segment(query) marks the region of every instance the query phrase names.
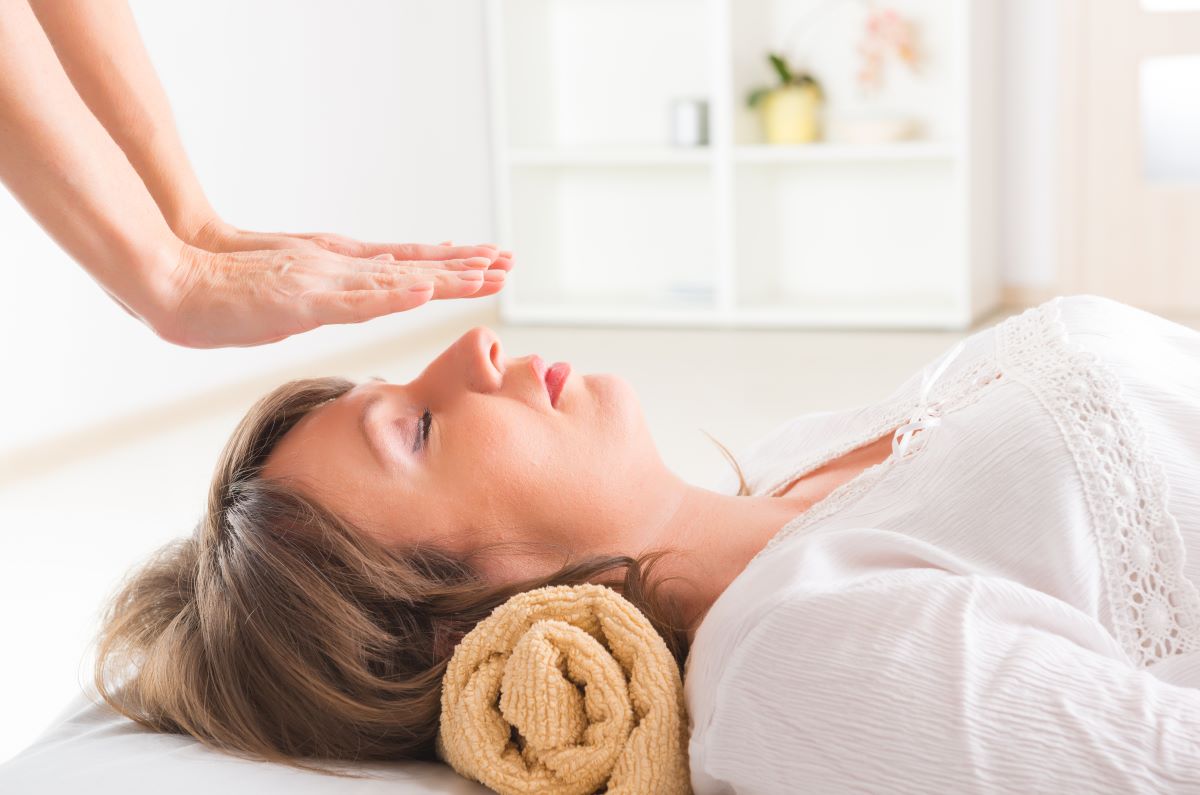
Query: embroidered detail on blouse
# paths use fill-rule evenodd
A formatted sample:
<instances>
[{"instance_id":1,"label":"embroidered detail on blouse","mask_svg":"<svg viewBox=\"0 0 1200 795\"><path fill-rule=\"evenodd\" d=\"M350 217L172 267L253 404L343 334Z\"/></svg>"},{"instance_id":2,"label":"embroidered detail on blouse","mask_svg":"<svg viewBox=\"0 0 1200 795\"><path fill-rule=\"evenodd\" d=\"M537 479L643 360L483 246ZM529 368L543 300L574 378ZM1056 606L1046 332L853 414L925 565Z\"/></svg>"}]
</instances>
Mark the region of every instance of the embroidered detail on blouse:
<instances>
[{"instance_id":1,"label":"embroidered detail on blouse","mask_svg":"<svg viewBox=\"0 0 1200 795\"><path fill-rule=\"evenodd\" d=\"M894 453L882 461L866 468L856 476L835 489L774 534L752 560L764 555L781 541L805 530L852 503L872 488L893 466L912 458L924 448L925 440L915 445L906 445L898 452L896 439L907 429L926 431L937 422L924 422L914 428L919 420L940 417L976 402L984 390L1003 376L993 355L978 355L956 370L947 372L951 362L959 358L962 348L958 346L929 366L934 370L923 375L920 395L902 394L891 400L863 407L860 412L866 430L804 461L771 487L752 493L774 495L793 481L864 445L894 433ZM915 439L929 436L925 431ZM937 400L929 400L936 392Z\"/></svg>"},{"instance_id":2,"label":"embroidered detail on blouse","mask_svg":"<svg viewBox=\"0 0 1200 795\"><path fill-rule=\"evenodd\" d=\"M1099 546L1104 586L1111 626L1118 641L1140 667L1148 667L1172 655L1200 650L1200 594L1184 573L1185 550L1177 522L1166 508L1166 476L1162 466L1146 449L1141 424L1122 396L1120 380L1091 352L1070 346L1056 299L1004 321L998 328L997 342L1001 368L1017 377L1028 375L1027 382L1055 417L1079 470Z\"/></svg>"}]
</instances>

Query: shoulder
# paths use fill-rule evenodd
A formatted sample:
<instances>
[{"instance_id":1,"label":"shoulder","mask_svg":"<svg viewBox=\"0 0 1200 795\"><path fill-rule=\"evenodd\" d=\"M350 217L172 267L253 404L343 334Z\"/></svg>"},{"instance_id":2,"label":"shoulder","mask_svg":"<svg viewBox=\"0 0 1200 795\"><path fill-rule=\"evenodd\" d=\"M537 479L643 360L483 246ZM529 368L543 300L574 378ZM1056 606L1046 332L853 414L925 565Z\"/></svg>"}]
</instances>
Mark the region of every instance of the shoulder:
<instances>
[{"instance_id":1,"label":"shoulder","mask_svg":"<svg viewBox=\"0 0 1200 795\"><path fill-rule=\"evenodd\" d=\"M1091 294L1074 294L1054 298L1007 319L996 326L1011 344L1021 340L1041 338L1080 343L1087 347L1100 340L1129 344L1136 342L1144 343L1148 337L1162 337L1183 336L1193 338L1200 337L1199 332L1142 309L1107 297Z\"/></svg>"},{"instance_id":2,"label":"shoulder","mask_svg":"<svg viewBox=\"0 0 1200 795\"><path fill-rule=\"evenodd\" d=\"M1136 320L1159 317L1152 313L1108 297L1094 294L1072 294L1058 297L1045 303L1055 305L1065 318L1085 320L1090 318L1123 319Z\"/></svg>"},{"instance_id":3,"label":"shoulder","mask_svg":"<svg viewBox=\"0 0 1200 795\"><path fill-rule=\"evenodd\" d=\"M1185 358L1175 361L1189 371L1200 346L1200 332L1150 312L1110 299L1092 295L1079 295L1060 298L1058 312L1065 335L1078 348L1096 355L1102 360L1118 365L1127 365L1137 370L1159 364L1162 358L1178 354Z\"/></svg>"}]
</instances>

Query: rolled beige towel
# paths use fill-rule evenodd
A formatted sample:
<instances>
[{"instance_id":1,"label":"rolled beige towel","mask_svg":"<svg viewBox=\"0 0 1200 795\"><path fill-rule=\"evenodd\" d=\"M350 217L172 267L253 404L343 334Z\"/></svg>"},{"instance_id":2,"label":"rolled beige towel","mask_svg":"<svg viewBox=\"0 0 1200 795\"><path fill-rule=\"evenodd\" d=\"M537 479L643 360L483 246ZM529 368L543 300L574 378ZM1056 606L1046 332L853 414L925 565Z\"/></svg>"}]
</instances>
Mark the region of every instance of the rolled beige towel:
<instances>
[{"instance_id":1,"label":"rolled beige towel","mask_svg":"<svg viewBox=\"0 0 1200 795\"><path fill-rule=\"evenodd\" d=\"M686 795L691 792L687 754L687 720L680 672L664 641L641 612L612 589L598 584L543 587L511 597L460 641L444 675L437 751L457 772L503 794L589 795L606 786L608 795Z\"/></svg>"}]
</instances>

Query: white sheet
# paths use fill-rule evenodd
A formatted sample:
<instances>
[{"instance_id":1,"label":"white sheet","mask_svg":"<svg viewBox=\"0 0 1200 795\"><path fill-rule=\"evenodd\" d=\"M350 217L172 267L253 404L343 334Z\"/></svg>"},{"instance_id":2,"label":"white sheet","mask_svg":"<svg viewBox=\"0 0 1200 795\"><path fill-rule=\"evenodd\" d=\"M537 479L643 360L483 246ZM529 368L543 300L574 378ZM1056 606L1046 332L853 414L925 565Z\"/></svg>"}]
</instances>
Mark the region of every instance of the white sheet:
<instances>
[{"instance_id":1,"label":"white sheet","mask_svg":"<svg viewBox=\"0 0 1200 795\"><path fill-rule=\"evenodd\" d=\"M307 795L361 795L372 792L393 795L479 795L490 790L461 777L444 764L414 762L364 765L357 769L372 778L352 779L323 775L276 764L247 761L209 749L189 737L151 733L81 694L63 711L50 728L22 753L0 767L0 791L6 795L86 793L93 795L160 795L165 792L180 795L247 792Z\"/></svg>"}]
</instances>

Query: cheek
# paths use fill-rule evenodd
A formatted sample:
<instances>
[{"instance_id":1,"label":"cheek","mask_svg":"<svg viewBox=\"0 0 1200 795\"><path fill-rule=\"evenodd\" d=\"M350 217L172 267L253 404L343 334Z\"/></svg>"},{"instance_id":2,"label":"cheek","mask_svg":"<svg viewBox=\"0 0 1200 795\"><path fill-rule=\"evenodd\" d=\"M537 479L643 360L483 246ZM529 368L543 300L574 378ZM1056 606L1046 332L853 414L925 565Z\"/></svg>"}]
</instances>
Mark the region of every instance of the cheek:
<instances>
[{"instance_id":1,"label":"cheek","mask_svg":"<svg viewBox=\"0 0 1200 795\"><path fill-rule=\"evenodd\" d=\"M590 399L578 414L570 417L557 452L563 471L570 476L564 487L578 494L582 491L597 492L603 497L623 488L629 480L641 478L653 447L635 391L626 380L611 374L588 374L586 382Z\"/></svg>"},{"instance_id":2,"label":"cheek","mask_svg":"<svg viewBox=\"0 0 1200 795\"><path fill-rule=\"evenodd\" d=\"M551 458L550 449L553 436L535 413L521 410L520 406L492 405L468 412L457 412L455 416L447 418L447 443L434 451L430 477L423 481L429 504L438 506L438 516L467 528L485 527L506 521L506 517L520 516L519 507L530 499L538 484L545 478L544 465Z\"/></svg>"},{"instance_id":3,"label":"cheek","mask_svg":"<svg viewBox=\"0 0 1200 795\"><path fill-rule=\"evenodd\" d=\"M490 521L541 522L555 516L569 515L594 508L625 488L629 480L643 477L646 462L652 460L653 447L633 387L620 377L604 374L587 374L587 396L571 412L560 415L543 414L515 404L498 408L493 406L458 417L454 443L440 462L430 498L464 525L479 527Z\"/></svg>"},{"instance_id":4,"label":"cheek","mask_svg":"<svg viewBox=\"0 0 1200 795\"><path fill-rule=\"evenodd\" d=\"M571 523L566 541L584 550L595 551L612 546L618 528L628 527L633 521L628 514L631 508L630 497L656 479L656 454L635 391L626 380L611 374L588 375L588 386L591 397L586 415L572 418L571 440L562 450L563 471L555 481L555 491L551 498L562 516L577 517Z\"/></svg>"}]
</instances>

